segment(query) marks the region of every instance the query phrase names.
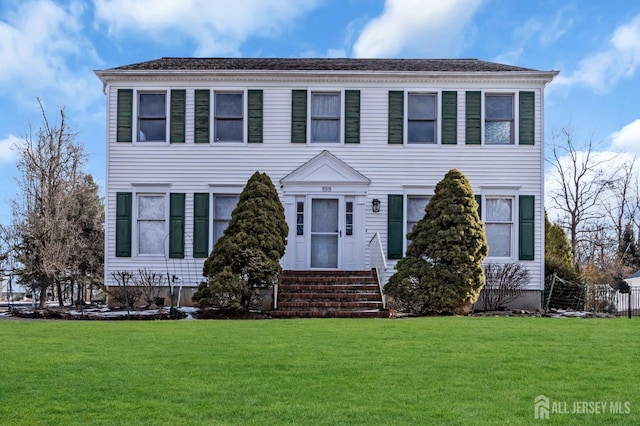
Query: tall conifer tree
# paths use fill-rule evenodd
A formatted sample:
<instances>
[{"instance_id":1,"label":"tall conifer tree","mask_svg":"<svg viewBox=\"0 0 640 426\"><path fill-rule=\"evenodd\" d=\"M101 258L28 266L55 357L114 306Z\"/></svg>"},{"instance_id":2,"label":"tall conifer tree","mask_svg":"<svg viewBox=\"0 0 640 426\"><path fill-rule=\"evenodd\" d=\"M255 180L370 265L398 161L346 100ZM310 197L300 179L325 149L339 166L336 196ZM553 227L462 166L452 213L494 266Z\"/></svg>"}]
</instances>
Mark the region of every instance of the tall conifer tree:
<instances>
[{"instance_id":1,"label":"tall conifer tree","mask_svg":"<svg viewBox=\"0 0 640 426\"><path fill-rule=\"evenodd\" d=\"M247 310L250 306L252 298L258 289L267 287L279 283L281 272L280 260L284 254L287 241L288 229L284 214L284 210L272 181L267 174L256 172L250 178L240 196L238 204L232 213L231 219L223 235L217 242L212 252L204 264L203 275L208 278L194 295L194 301L198 301L203 305L215 305L225 308Z\"/></svg>"},{"instance_id":2,"label":"tall conifer tree","mask_svg":"<svg viewBox=\"0 0 640 426\"><path fill-rule=\"evenodd\" d=\"M478 215L478 206L471 187L467 179L460 171L453 169L448 172L435 188L435 193L426 207L424 216L407 236L411 240L404 258L400 260L396 266L396 271L385 288L385 292L395 299L408 310L420 314L444 312L461 312L467 309L476 301L480 291L485 283L485 276L481 265L488 252L484 226Z\"/></svg>"}]
</instances>

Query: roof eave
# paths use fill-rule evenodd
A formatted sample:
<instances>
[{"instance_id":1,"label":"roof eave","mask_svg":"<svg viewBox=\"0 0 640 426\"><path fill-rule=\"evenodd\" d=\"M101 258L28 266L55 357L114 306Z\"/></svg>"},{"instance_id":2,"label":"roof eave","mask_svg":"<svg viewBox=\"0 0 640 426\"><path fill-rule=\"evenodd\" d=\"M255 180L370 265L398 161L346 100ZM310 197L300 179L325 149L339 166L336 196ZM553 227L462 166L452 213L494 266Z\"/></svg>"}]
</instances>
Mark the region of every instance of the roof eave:
<instances>
[{"instance_id":1,"label":"roof eave","mask_svg":"<svg viewBox=\"0 0 640 426\"><path fill-rule=\"evenodd\" d=\"M390 77L395 78L399 77L414 78L480 78L500 78L520 80L539 80L548 84L558 75L559 71L539 71L535 70L527 71L443 71L386 71L314 70L200 70L191 69L185 70L130 70L108 69L93 71L104 84L114 81L120 81L130 79L153 78L172 78L189 76L199 78L208 77L237 77L243 75L253 78L264 76L265 77L284 76L299 77L303 76L312 77L316 76L321 77L335 76L354 77L374 77L379 78Z\"/></svg>"}]
</instances>

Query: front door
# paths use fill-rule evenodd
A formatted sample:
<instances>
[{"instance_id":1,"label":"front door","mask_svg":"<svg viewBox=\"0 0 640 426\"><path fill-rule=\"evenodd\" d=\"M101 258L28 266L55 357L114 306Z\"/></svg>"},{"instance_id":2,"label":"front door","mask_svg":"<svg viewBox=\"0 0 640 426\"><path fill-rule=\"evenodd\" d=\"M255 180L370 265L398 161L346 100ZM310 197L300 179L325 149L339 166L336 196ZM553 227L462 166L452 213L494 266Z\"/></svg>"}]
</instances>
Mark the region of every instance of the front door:
<instances>
[{"instance_id":1,"label":"front door","mask_svg":"<svg viewBox=\"0 0 640 426\"><path fill-rule=\"evenodd\" d=\"M339 198L311 198L311 212L310 249L310 268L336 269L340 268L341 251L340 242L341 238L340 219L340 209L341 203Z\"/></svg>"}]
</instances>

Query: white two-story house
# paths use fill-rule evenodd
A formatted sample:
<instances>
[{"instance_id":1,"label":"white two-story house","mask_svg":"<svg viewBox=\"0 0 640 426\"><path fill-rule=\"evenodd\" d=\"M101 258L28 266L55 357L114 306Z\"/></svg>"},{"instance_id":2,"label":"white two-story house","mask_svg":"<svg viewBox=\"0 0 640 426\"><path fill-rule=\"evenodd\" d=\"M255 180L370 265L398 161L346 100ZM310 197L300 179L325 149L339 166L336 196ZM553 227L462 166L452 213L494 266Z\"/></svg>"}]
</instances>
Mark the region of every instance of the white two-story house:
<instances>
[{"instance_id":1,"label":"white two-story house","mask_svg":"<svg viewBox=\"0 0 640 426\"><path fill-rule=\"evenodd\" d=\"M147 269L165 273L181 286L182 303L187 303L201 279L203 262L224 230L246 181L256 171L268 173L280 194L290 231L282 268L296 270L318 269L361 270L387 264L387 279L408 245L406 234L421 217L436 185L452 167L461 170L473 185L490 247L487 262L522 262L532 276L528 294L521 302L523 306L539 306L544 279L544 209L543 205L544 125L544 89L557 73L469 59L375 59L163 58L146 62L96 71L104 86L107 103L107 138L105 283L113 284L112 271Z\"/></svg>"}]
</instances>

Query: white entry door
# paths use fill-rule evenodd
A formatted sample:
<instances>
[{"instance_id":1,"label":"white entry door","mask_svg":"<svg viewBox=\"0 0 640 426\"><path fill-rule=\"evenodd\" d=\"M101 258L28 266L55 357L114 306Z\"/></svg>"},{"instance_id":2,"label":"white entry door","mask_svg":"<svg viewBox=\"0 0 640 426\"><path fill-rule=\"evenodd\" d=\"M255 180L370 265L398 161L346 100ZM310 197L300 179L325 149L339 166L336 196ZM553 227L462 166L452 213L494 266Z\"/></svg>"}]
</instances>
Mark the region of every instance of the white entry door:
<instances>
[{"instance_id":1,"label":"white entry door","mask_svg":"<svg viewBox=\"0 0 640 426\"><path fill-rule=\"evenodd\" d=\"M311 223L309 248L310 248L310 268L337 269L341 267L341 238L342 234L341 225L341 217L340 212L342 203L340 198L311 198Z\"/></svg>"}]
</instances>

